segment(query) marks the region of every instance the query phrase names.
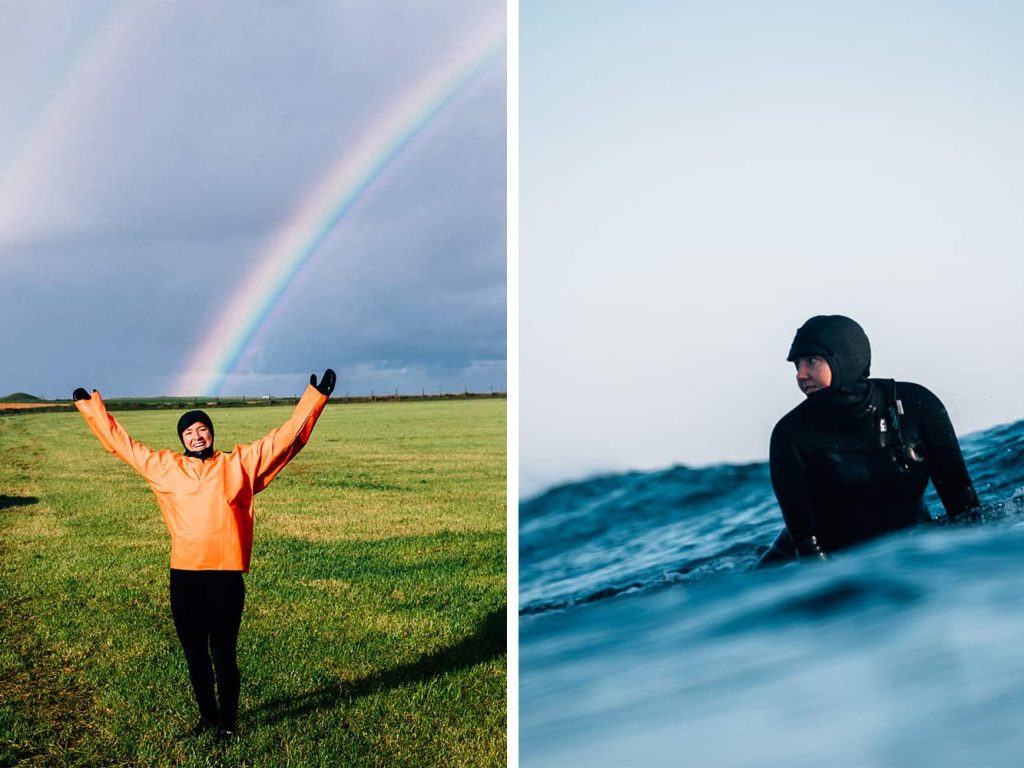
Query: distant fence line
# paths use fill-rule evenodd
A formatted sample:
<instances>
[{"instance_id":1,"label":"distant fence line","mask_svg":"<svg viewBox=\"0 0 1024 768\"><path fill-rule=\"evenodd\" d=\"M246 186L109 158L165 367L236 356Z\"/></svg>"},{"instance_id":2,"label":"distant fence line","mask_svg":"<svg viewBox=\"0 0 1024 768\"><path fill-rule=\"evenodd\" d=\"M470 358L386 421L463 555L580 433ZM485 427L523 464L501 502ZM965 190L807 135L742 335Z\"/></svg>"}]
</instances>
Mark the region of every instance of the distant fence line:
<instances>
[{"instance_id":1,"label":"distant fence line","mask_svg":"<svg viewBox=\"0 0 1024 768\"><path fill-rule=\"evenodd\" d=\"M300 400L298 396L277 397L267 396L254 397L238 396L207 398L202 397L180 398L113 398L104 401L108 410L125 410L186 409L200 407L244 407L282 405L294 405ZM355 396L333 394L328 404L343 404L489 399L507 399L507 392L497 392L481 393L463 392L413 395L391 394L375 394ZM37 403L0 403L0 416L22 414L66 411L74 405L69 401L41 401Z\"/></svg>"}]
</instances>

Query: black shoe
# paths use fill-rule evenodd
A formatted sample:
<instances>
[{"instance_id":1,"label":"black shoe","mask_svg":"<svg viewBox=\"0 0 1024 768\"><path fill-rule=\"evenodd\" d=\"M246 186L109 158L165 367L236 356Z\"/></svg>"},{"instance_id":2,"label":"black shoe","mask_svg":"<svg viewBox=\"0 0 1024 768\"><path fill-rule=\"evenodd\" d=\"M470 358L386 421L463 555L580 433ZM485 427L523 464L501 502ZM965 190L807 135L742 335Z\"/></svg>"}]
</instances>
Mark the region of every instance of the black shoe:
<instances>
[{"instance_id":1,"label":"black shoe","mask_svg":"<svg viewBox=\"0 0 1024 768\"><path fill-rule=\"evenodd\" d=\"M217 725L216 721L201 716L197 724L192 729L190 733L191 736L199 736L207 732L217 729Z\"/></svg>"},{"instance_id":2,"label":"black shoe","mask_svg":"<svg viewBox=\"0 0 1024 768\"><path fill-rule=\"evenodd\" d=\"M233 726L229 728L222 726L217 729L217 739L220 741L228 742L237 740L238 736L237 729Z\"/></svg>"}]
</instances>

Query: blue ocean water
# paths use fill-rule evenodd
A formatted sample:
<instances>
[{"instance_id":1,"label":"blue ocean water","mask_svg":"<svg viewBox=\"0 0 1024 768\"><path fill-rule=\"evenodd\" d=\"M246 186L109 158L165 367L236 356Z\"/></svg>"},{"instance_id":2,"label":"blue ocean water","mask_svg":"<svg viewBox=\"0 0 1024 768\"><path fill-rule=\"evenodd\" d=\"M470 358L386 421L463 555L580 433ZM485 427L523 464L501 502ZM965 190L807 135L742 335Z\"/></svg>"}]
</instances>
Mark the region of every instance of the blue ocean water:
<instances>
[{"instance_id":1,"label":"blue ocean water","mask_svg":"<svg viewBox=\"0 0 1024 768\"><path fill-rule=\"evenodd\" d=\"M764 463L605 476L556 488L520 504L519 755L523 768L575 766L780 767L1024 766L1024 420L965 437L961 446L983 505L983 520L972 524L947 524L933 490L926 498L937 521L842 552L826 563L804 561L769 569L753 568L782 525Z\"/></svg>"}]
</instances>

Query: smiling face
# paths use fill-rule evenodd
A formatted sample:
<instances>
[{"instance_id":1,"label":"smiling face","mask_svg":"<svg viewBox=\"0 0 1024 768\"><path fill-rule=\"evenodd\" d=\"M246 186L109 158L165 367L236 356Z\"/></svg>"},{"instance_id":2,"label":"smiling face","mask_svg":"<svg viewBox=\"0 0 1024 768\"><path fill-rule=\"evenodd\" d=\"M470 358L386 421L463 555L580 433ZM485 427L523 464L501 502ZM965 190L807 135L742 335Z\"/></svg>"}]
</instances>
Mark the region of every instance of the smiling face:
<instances>
[{"instance_id":1,"label":"smiling face","mask_svg":"<svg viewBox=\"0 0 1024 768\"><path fill-rule=\"evenodd\" d=\"M181 439L186 449L192 452L201 452L207 448L211 448L213 444L213 437L208 427L202 422L197 421L183 431L181 435Z\"/></svg>"},{"instance_id":2,"label":"smiling face","mask_svg":"<svg viewBox=\"0 0 1024 768\"><path fill-rule=\"evenodd\" d=\"M832 382L832 371L828 363L824 358L816 356L799 357L794 360L796 368L796 379L799 387L804 394L808 396L828 388Z\"/></svg>"}]
</instances>

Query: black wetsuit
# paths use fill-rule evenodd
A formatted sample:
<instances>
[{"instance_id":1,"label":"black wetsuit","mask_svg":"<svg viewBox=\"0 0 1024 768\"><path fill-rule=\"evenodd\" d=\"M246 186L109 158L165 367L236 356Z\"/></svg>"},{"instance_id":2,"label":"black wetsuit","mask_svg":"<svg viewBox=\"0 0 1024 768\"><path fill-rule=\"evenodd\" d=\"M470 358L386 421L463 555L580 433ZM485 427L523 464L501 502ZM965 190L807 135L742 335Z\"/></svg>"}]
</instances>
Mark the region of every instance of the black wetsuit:
<instances>
[{"instance_id":1,"label":"black wetsuit","mask_svg":"<svg viewBox=\"0 0 1024 768\"><path fill-rule=\"evenodd\" d=\"M799 554L818 556L931 518L922 500L929 480L933 482L950 519L979 506L949 417L938 398L921 385L882 379L869 379L871 359L870 341L858 322L841 315L818 315L807 320L797 331L786 359L797 365L798 382L823 385L777 423L772 435L770 449L771 479L787 528L760 562L770 562ZM800 373L817 359L826 362L828 377Z\"/></svg>"},{"instance_id":2,"label":"black wetsuit","mask_svg":"<svg viewBox=\"0 0 1024 768\"><path fill-rule=\"evenodd\" d=\"M979 506L953 427L941 401L926 388L913 383L863 378L839 390L831 389L815 393L780 420L773 431L770 448L771 480L790 536L802 554L818 553L806 544L812 536L825 554L931 518L922 500L930 478L950 519Z\"/></svg>"}]
</instances>

